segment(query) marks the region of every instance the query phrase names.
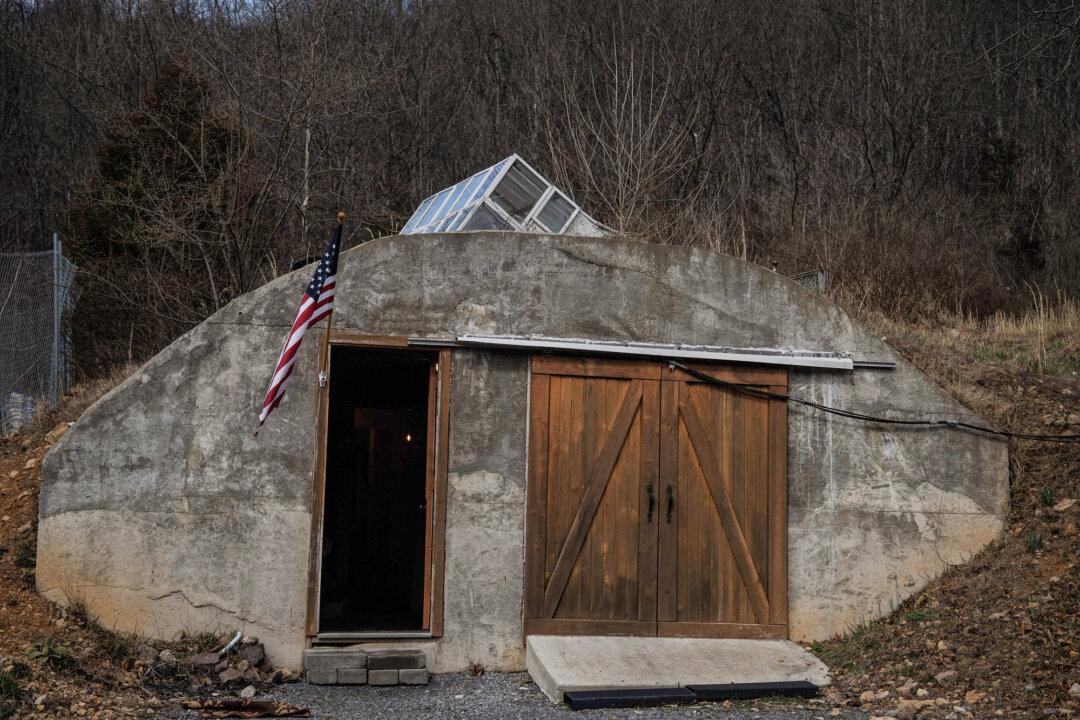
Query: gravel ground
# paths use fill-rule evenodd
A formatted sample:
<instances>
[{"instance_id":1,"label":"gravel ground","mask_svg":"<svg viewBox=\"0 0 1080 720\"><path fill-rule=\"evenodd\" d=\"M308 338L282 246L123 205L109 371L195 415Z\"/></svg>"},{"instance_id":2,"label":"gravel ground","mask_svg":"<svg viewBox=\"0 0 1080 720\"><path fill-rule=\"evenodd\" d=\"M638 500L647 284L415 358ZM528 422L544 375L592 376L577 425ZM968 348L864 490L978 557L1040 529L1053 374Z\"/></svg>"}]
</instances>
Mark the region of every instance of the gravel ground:
<instances>
[{"instance_id":1,"label":"gravel ground","mask_svg":"<svg viewBox=\"0 0 1080 720\"><path fill-rule=\"evenodd\" d=\"M830 720L829 708L823 703L800 701L717 703L701 703L690 706L635 709L575 711L552 704L531 681L526 673L516 674L490 674L480 677L457 674L432 676L431 683L424 687L370 687L316 686L300 683L283 686L276 697L299 706L310 708L315 719L333 719L370 718L374 720L402 720L416 718L492 718L526 720L575 720L622 718L641 720L719 719L734 720ZM867 715L846 709L839 717L849 720L863 720ZM196 714L173 711L168 717L191 718Z\"/></svg>"}]
</instances>

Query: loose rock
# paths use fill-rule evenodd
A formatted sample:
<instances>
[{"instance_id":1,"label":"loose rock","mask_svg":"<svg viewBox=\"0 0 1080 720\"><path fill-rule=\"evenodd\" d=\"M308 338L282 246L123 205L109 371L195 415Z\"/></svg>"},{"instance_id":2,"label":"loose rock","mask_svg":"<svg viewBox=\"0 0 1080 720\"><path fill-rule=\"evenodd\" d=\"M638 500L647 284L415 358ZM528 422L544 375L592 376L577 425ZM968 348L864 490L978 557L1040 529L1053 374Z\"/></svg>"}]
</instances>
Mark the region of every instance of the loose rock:
<instances>
[{"instance_id":1,"label":"loose rock","mask_svg":"<svg viewBox=\"0 0 1080 720\"><path fill-rule=\"evenodd\" d=\"M219 664L219 657L217 653L203 653L197 655L189 656L183 659L182 663L194 667L212 667Z\"/></svg>"},{"instance_id":2,"label":"loose rock","mask_svg":"<svg viewBox=\"0 0 1080 720\"><path fill-rule=\"evenodd\" d=\"M219 681L225 684L235 682L243 677L242 673L234 668L229 668L218 674Z\"/></svg>"},{"instance_id":3,"label":"loose rock","mask_svg":"<svg viewBox=\"0 0 1080 720\"><path fill-rule=\"evenodd\" d=\"M939 685L947 687L953 685L957 682L959 676L957 672L953 670L947 670L949 671L944 671L935 675L935 680Z\"/></svg>"},{"instance_id":4,"label":"loose rock","mask_svg":"<svg viewBox=\"0 0 1080 720\"><path fill-rule=\"evenodd\" d=\"M265 658L265 651L264 646L260 643L253 643L255 644L246 645L239 650L239 655L242 659L247 661L252 666L258 666Z\"/></svg>"},{"instance_id":5,"label":"loose rock","mask_svg":"<svg viewBox=\"0 0 1080 720\"><path fill-rule=\"evenodd\" d=\"M254 686L248 684L240 693L240 698L253 698L256 692Z\"/></svg>"},{"instance_id":6,"label":"loose rock","mask_svg":"<svg viewBox=\"0 0 1080 720\"><path fill-rule=\"evenodd\" d=\"M925 707L934 705L933 701L929 700L922 700L900 699L894 713L896 717L902 720L909 720L916 717L920 710Z\"/></svg>"}]
</instances>

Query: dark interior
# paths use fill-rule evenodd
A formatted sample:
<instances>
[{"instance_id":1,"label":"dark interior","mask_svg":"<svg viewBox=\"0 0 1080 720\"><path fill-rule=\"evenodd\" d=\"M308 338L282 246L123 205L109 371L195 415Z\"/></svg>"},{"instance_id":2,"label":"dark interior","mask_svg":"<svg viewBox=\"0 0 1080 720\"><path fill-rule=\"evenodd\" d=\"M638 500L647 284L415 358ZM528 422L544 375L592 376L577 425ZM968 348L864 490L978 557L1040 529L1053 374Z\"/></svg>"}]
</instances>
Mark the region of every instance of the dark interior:
<instances>
[{"instance_id":1,"label":"dark interior","mask_svg":"<svg viewBox=\"0 0 1080 720\"><path fill-rule=\"evenodd\" d=\"M428 402L430 375L435 355L410 351L332 347L331 362L319 632L420 630L423 624Z\"/></svg>"}]
</instances>

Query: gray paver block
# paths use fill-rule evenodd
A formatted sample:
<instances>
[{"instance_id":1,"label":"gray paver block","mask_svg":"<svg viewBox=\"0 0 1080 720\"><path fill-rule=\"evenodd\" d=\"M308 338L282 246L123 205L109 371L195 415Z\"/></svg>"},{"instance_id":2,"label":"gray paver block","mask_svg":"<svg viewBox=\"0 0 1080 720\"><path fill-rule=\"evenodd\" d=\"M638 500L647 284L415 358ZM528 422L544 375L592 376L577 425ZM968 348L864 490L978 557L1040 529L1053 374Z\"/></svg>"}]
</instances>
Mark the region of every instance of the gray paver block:
<instances>
[{"instance_id":1,"label":"gray paver block","mask_svg":"<svg viewBox=\"0 0 1080 720\"><path fill-rule=\"evenodd\" d=\"M354 648L314 648L304 651L304 667L308 670L358 669L367 668L368 655L365 651Z\"/></svg>"},{"instance_id":2,"label":"gray paver block","mask_svg":"<svg viewBox=\"0 0 1080 720\"><path fill-rule=\"evenodd\" d=\"M368 671L368 685L395 685L399 683L399 671L396 669L379 669Z\"/></svg>"},{"instance_id":3,"label":"gray paver block","mask_svg":"<svg viewBox=\"0 0 1080 720\"><path fill-rule=\"evenodd\" d=\"M403 650L393 649L370 651L368 655L368 663L367 667L371 670L382 669L421 669L426 668L426 654L421 650Z\"/></svg>"},{"instance_id":4,"label":"gray paver block","mask_svg":"<svg viewBox=\"0 0 1080 720\"><path fill-rule=\"evenodd\" d=\"M364 669L344 668L337 671L337 683L343 685L361 685L368 683L368 670Z\"/></svg>"},{"instance_id":5,"label":"gray paver block","mask_svg":"<svg viewBox=\"0 0 1080 720\"><path fill-rule=\"evenodd\" d=\"M429 672L425 669L402 669L399 671L400 683L404 685L426 685L429 681Z\"/></svg>"},{"instance_id":6,"label":"gray paver block","mask_svg":"<svg viewBox=\"0 0 1080 720\"><path fill-rule=\"evenodd\" d=\"M315 669L308 670L306 674L308 682L315 685L332 685L337 684L337 670L330 669L330 670Z\"/></svg>"}]
</instances>

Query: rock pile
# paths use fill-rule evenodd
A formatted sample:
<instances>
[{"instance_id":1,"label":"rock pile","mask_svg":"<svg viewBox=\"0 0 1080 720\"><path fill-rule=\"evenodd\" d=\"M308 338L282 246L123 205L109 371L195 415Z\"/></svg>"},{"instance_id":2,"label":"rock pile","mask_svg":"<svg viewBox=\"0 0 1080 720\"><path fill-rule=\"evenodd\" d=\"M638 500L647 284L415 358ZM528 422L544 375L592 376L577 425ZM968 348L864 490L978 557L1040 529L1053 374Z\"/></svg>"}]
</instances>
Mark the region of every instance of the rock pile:
<instances>
[{"instance_id":1,"label":"rock pile","mask_svg":"<svg viewBox=\"0 0 1080 720\"><path fill-rule=\"evenodd\" d=\"M150 684L169 686L178 689L185 684L193 692L205 693L216 690L227 693L235 693L242 686L248 697L254 696L257 686L296 681L300 675L288 669L275 669L271 666L263 645L255 637L244 637L241 643L231 647L227 644L218 643L211 648L179 655L173 648L167 647L160 650L149 644L141 644L136 651L135 668L141 667L144 678Z\"/></svg>"}]
</instances>

